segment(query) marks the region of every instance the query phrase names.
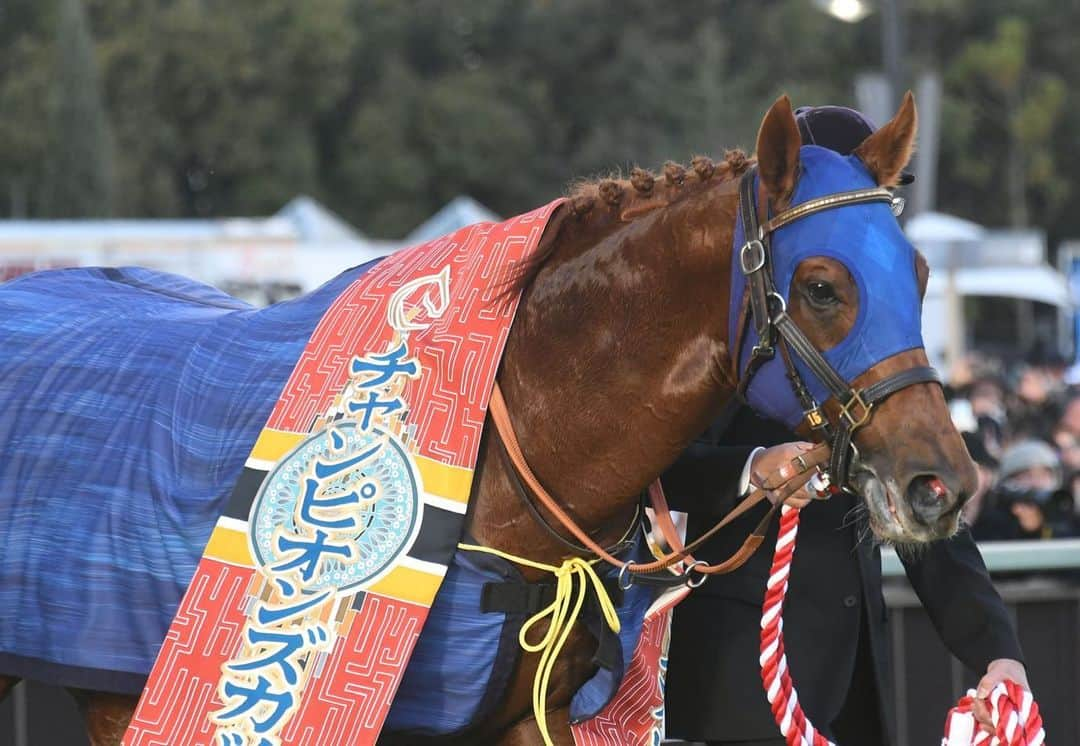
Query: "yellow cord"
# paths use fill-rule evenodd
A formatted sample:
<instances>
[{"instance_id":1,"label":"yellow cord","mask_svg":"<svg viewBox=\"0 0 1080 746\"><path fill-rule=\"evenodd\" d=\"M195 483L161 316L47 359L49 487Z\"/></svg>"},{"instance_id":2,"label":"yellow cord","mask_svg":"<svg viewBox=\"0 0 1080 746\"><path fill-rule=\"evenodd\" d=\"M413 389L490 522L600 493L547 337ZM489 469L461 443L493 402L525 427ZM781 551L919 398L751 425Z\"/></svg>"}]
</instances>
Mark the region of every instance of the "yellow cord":
<instances>
[{"instance_id":1,"label":"yellow cord","mask_svg":"<svg viewBox=\"0 0 1080 746\"><path fill-rule=\"evenodd\" d=\"M600 604L601 610L610 629L617 635L621 628L616 609L593 566L597 560L589 561L576 557L565 560L561 566L548 565L523 558L495 549L478 545L458 544L459 549L491 554L523 566L553 573L557 580L555 600L547 607L536 613L523 624L519 634L519 643L526 652L540 652L541 656L533 686L533 713L546 746L554 746L547 727L545 706L550 678L556 660L569 636L581 610L591 582ZM527 640L529 629L546 618L550 618L549 628L543 638L534 644Z\"/></svg>"}]
</instances>

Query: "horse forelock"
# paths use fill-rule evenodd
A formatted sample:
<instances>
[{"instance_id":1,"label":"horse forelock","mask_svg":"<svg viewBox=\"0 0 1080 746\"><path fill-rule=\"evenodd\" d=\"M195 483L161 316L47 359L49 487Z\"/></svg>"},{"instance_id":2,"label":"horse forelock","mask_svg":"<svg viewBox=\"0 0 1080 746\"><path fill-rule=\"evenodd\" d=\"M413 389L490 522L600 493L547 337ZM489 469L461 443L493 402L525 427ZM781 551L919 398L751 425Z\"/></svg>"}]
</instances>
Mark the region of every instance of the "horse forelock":
<instances>
[{"instance_id":1,"label":"horse forelock","mask_svg":"<svg viewBox=\"0 0 1080 746\"><path fill-rule=\"evenodd\" d=\"M518 266L508 278L505 291L509 296L527 289L558 246L555 236L556 232L588 224L591 220L617 226L624 225L644 215L673 205L700 191L702 186L729 181L742 175L755 161L738 149L726 151L722 160L718 162L701 155L693 157L688 166L669 161L663 165L660 175L639 167L633 168L628 177L616 174L601 178L581 180L572 185L567 195L566 209L570 218L544 239L532 256Z\"/></svg>"}]
</instances>

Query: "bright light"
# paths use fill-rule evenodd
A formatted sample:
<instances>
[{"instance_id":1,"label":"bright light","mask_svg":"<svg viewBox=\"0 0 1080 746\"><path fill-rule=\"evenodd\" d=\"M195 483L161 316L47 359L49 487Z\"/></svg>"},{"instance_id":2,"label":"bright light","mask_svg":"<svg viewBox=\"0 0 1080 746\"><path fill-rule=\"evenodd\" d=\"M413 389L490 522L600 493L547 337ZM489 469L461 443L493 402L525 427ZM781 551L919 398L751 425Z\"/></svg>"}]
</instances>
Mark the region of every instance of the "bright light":
<instances>
[{"instance_id":1,"label":"bright light","mask_svg":"<svg viewBox=\"0 0 1080 746\"><path fill-rule=\"evenodd\" d=\"M867 0L814 0L814 4L825 12L842 21L850 23L856 23L866 17L871 11L871 7Z\"/></svg>"}]
</instances>

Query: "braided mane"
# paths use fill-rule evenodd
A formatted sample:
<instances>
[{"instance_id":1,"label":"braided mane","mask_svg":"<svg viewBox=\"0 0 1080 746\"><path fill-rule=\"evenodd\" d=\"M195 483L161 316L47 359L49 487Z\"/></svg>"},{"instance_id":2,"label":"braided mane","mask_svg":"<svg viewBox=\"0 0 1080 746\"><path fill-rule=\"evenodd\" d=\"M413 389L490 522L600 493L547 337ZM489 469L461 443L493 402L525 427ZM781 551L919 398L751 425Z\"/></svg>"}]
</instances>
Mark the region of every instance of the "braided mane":
<instances>
[{"instance_id":1,"label":"braided mane","mask_svg":"<svg viewBox=\"0 0 1080 746\"><path fill-rule=\"evenodd\" d=\"M625 223L656 209L668 206L698 191L702 187L714 181L728 181L743 174L754 162L740 150L728 150L720 163L703 156L695 156L687 167L670 161L664 165L660 176L639 167L632 168L629 178L613 177L581 181L572 186L567 196L567 208L572 219L580 223L592 220L605 220ZM505 293L512 294L522 291L531 285L539 271L558 245L555 240L544 240L538 250L528 259L516 268L507 281Z\"/></svg>"}]
</instances>

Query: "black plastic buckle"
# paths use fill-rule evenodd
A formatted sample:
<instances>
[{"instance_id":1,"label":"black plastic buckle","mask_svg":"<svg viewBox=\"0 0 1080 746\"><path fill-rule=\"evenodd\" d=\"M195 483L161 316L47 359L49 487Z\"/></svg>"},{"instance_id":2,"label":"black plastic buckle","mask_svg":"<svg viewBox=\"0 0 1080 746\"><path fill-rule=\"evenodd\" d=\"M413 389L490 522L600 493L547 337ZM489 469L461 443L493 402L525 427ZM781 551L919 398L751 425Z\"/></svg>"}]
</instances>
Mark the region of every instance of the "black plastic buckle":
<instances>
[{"instance_id":1,"label":"black plastic buckle","mask_svg":"<svg viewBox=\"0 0 1080 746\"><path fill-rule=\"evenodd\" d=\"M762 341L755 345L751 350L751 360L758 360L767 361L775 358L776 349L772 342L766 341Z\"/></svg>"}]
</instances>

